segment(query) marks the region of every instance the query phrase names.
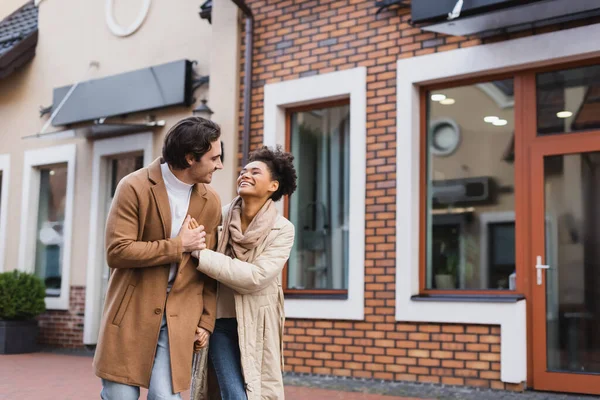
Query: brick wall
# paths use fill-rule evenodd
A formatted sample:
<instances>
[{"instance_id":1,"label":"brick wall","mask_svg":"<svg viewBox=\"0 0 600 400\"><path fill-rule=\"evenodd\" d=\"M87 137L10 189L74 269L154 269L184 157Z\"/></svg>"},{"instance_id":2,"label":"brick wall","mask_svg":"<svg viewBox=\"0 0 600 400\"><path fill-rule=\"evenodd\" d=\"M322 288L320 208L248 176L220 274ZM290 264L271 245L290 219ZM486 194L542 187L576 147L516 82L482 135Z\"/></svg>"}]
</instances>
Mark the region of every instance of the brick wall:
<instances>
[{"instance_id":1,"label":"brick wall","mask_svg":"<svg viewBox=\"0 0 600 400\"><path fill-rule=\"evenodd\" d=\"M413 381L454 385L464 385L498 389L523 390L522 385L503 384L500 380L500 328L496 326L435 324L355 322L331 321L287 320L285 335L285 350L286 370L301 373L329 375L382 380Z\"/></svg>"},{"instance_id":2,"label":"brick wall","mask_svg":"<svg viewBox=\"0 0 600 400\"><path fill-rule=\"evenodd\" d=\"M83 329L85 305L85 287L81 286L71 286L70 291L70 303L69 310L50 310L43 314L38 318L40 329L40 335L38 339L40 344L69 348L74 348L83 347Z\"/></svg>"},{"instance_id":3,"label":"brick wall","mask_svg":"<svg viewBox=\"0 0 600 400\"><path fill-rule=\"evenodd\" d=\"M255 15L255 43L253 69L251 123L251 150L262 143L264 84L363 66L367 67L367 168L365 290L365 322L339 322L300 320L288 320L285 339L286 371L378 379L416 381L510 389L521 389L521 385L506 385L500 382L500 332L498 326L474 326L396 323L394 314L395 302L395 234L396 60L404 58L478 45L483 41L476 38L451 37L425 32L409 25L410 11L389 10L376 16L375 0L246 0ZM589 20L503 36L488 38L485 42L498 41L582 25ZM240 72L240 151L243 111L244 43L242 43Z\"/></svg>"}]
</instances>

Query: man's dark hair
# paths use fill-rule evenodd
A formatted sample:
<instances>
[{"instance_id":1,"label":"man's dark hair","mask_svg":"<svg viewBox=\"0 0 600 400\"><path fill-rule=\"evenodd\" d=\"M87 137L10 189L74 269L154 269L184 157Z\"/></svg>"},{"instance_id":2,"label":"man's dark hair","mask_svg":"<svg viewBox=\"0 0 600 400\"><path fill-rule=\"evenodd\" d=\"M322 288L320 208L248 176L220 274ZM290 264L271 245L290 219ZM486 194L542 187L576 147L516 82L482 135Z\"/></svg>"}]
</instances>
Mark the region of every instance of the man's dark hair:
<instances>
[{"instance_id":1,"label":"man's dark hair","mask_svg":"<svg viewBox=\"0 0 600 400\"><path fill-rule=\"evenodd\" d=\"M249 156L249 162L259 161L266 164L271 174L272 179L279 182L279 187L277 191L272 194L271 199L275 202L279 200L285 195L290 195L297 189L297 174L293 164L294 157L291 153L282 151L281 146L277 146L274 150L265 146L252 152Z\"/></svg>"},{"instance_id":2,"label":"man's dark hair","mask_svg":"<svg viewBox=\"0 0 600 400\"><path fill-rule=\"evenodd\" d=\"M219 139L221 132L219 125L209 120L196 116L183 119L177 123L170 129L165 138L162 153L162 158L172 167L176 169L185 169L189 167L186 157L190 153L194 155L196 161L199 161L202 156L211 150L211 143Z\"/></svg>"}]
</instances>

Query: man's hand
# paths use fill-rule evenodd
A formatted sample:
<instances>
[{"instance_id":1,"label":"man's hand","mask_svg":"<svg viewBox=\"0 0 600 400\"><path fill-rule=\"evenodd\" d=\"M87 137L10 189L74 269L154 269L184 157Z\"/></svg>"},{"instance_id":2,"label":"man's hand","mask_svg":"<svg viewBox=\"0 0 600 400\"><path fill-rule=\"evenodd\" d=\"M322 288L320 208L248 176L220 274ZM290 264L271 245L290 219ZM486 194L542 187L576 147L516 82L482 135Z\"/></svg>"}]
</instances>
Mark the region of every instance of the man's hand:
<instances>
[{"instance_id":1,"label":"man's hand","mask_svg":"<svg viewBox=\"0 0 600 400\"><path fill-rule=\"evenodd\" d=\"M206 244L204 226L200 225L195 228L194 229L190 228L191 216L188 215L183 223L180 231L178 237L180 237L182 242L183 250L185 252L191 252L197 250L202 250L206 248Z\"/></svg>"},{"instance_id":2,"label":"man's hand","mask_svg":"<svg viewBox=\"0 0 600 400\"><path fill-rule=\"evenodd\" d=\"M194 352L198 352L203 348L207 346L210 333L206 329L199 327L196 328L194 347Z\"/></svg>"}]
</instances>

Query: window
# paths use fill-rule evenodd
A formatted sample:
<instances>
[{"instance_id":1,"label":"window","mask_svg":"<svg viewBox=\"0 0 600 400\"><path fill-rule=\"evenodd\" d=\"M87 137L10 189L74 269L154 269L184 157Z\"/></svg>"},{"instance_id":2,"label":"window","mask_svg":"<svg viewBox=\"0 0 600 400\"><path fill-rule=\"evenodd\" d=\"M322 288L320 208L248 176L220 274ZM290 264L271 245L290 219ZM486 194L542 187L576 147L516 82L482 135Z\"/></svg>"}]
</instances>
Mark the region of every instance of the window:
<instances>
[{"instance_id":1,"label":"window","mask_svg":"<svg viewBox=\"0 0 600 400\"><path fill-rule=\"evenodd\" d=\"M349 158L350 147L349 136L350 106L346 104L330 106L319 106L302 110L289 110L290 130L290 150L295 157L298 176L298 188L289 201L289 218L296 228L296 240L290 256L287 271L287 289L306 290L336 290L346 291L348 286L349 222L350 201L349 196L350 173Z\"/></svg>"},{"instance_id":2,"label":"window","mask_svg":"<svg viewBox=\"0 0 600 400\"><path fill-rule=\"evenodd\" d=\"M590 66L549 72L537 74L537 122L539 135L557 134L568 133L600 128L600 104L598 100L600 96L600 65Z\"/></svg>"},{"instance_id":3,"label":"window","mask_svg":"<svg viewBox=\"0 0 600 400\"><path fill-rule=\"evenodd\" d=\"M514 161L514 106L513 79L507 79L428 92L428 102L426 192L425 290L489 290L514 288L510 283L515 281L515 231L514 219L506 221L488 220L490 214L514 214L515 204L514 190L515 184Z\"/></svg>"},{"instance_id":4,"label":"window","mask_svg":"<svg viewBox=\"0 0 600 400\"><path fill-rule=\"evenodd\" d=\"M23 189L21 209L21 231L19 245L19 269L36 274L43 280L46 286L46 308L51 309L69 309L71 239L72 233L75 161L76 145L65 145L26 151L24 156Z\"/></svg>"},{"instance_id":5,"label":"window","mask_svg":"<svg viewBox=\"0 0 600 400\"><path fill-rule=\"evenodd\" d=\"M366 125L367 105L367 67L353 68L267 84L264 89L264 144L268 146L284 145L290 152L293 144L291 126L292 114L345 106L349 107L346 132L348 154L349 186L339 190L348 190L349 211L347 215L348 225L341 228L343 232L347 228L348 242L344 278L339 280L348 289L289 289L287 266L282 275L282 285L286 294L285 309L286 316L293 318L313 318L337 320L364 320L366 303L365 298L365 246L366 204L365 200L367 163L366 141L367 135ZM279 210L292 218L289 208L294 212L293 205L289 201L276 204ZM299 261L292 260L288 265L298 274ZM295 163L297 170L305 160L296 158ZM293 277L297 281L291 283L298 286L305 283ZM296 238L300 235L300 227L296 226ZM297 260L297 248L292 255ZM312 154L311 159L315 161L316 157ZM325 135L332 133L324 130ZM334 116L325 117L333 120ZM298 191L291 198L297 197ZM313 185L318 181L314 178Z\"/></svg>"},{"instance_id":6,"label":"window","mask_svg":"<svg viewBox=\"0 0 600 400\"><path fill-rule=\"evenodd\" d=\"M40 180L39 195L39 203L37 213L36 248L35 253L35 272L44 282L46 286L46 295L52 297L60 297L62 276L61 265L64 249L64 230L67 175L67 163L50 166L39 167Z\"/></svg>"},{"instance_id":7,"label":"window","mask_svg":"<svg viewBox=\"0 0 600 400\"><path fill-rule=\"evenodd\" d=\"M105 261L105 248L104 244L106 219L111 205L116 188L121 179L132 172L150 164L153 158L153 136L151 132L135 134L97 140L93 141L92 174L89 186L91 194L89 208L89 229L86 274L85 309L83 332L83 342L87 345L97 345L98 335L107 285L110 273Z\"/></svg>"}]
</instances>

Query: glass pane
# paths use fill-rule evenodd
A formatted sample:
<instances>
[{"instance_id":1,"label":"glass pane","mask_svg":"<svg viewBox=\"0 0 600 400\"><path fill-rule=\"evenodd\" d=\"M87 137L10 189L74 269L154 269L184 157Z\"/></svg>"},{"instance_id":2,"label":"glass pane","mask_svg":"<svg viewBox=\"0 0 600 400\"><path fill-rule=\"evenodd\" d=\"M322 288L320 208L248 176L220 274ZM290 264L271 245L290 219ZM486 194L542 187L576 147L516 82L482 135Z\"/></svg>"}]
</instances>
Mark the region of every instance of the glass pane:
<instances>
[{"instance_id":1,"label":"glass pane","mask_svg":"<svg viewBox=\"0 0 600 400\"><path fill-rule=\"evenodd\" d=\"M453 290L514 289L515 276L514 181L514 104L513 79L508 79L435 91L428 94L428 99L427 232L427 263L426 287L430 289Z\"/></svg>"},{"instance_id":2,"label":"glass pane","mask_svg":"<svg viewBox=\"0 0 600 400\"><path fill-rule=\"evenodd\" d=\"M40 168L40 183L36 246L35 273L44 280L46 287L46 296L60 296L62 273L63 243L63 228L65 216L65 209L67 178L67 164L59 164Z\"/></svg>"},{"instance_id":3,"label":"glass pane","mask_svg":"<svg viewBox=\"0 0 600 400\"><path fill-rule=\"evenodd\" d=\"M546 273L547 313L547 357L549 370L588 373L600 373L600 214L598 206L600 202L600 152L587 153L546 157L544 161L545 171L546 264L550 266Z\"/></svg>"},{"instance_id":4,"label":"glass pane","mask_svg":"<svg viewBox=\"0 0 600 400\"><path fill-rule=\"evenodd\" d=\"M288 264L288 289L347 289L349 205L349 106L341 106L292 114L291 150L295 157L298 176L298 189L290 200L289 216L296 227L297 236Z\"/></svg>"},{"instance_id":5,"label":"glass pane","mask_svg":"<svg viewBox=\"0 0 600 400\"><path fill-rule=\"evenodd\" d=\"M107 168L109 179L108 184L109 184L108 188L110 195L106 200L105 216L107 216L111 206L118 183L126 176L143 167L143 152L135 152L108 159ZM103 302L108 288L108 283L110 276L110 269L106 263L104 262L102 278L102 288ZM103 243L103 235L101 235L102 239Z\"/></svg>"},{"instance_id":6,"label":"glass pane","mask_svg":"<svg viewBox=\"0 0 600 400\"><path fill-rule=\"evenodd\" d=\"M112 166L111 164L111 198L113 197L117 186L121 179L133 172L143 167L143 154L133 154L122 157L111 159Z\"/></svg>"},{"instance_id":7,"label":"glass pane","mask_svg":"<svg viewBox=\"0 0 600 400\"><path fill-rule=\"evenodd\" d=\"M537 75L537 104L538 134L542 135L574 132L600 128L600 66L590 66L566 70L549 72Z\"/></svg>"}]
</instances>

